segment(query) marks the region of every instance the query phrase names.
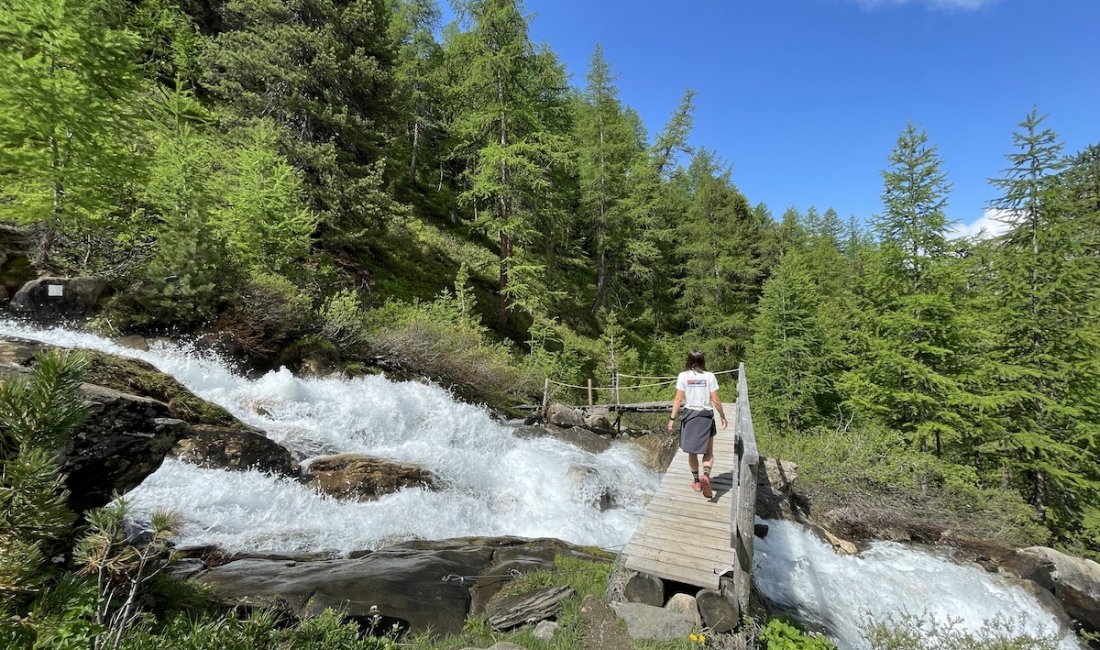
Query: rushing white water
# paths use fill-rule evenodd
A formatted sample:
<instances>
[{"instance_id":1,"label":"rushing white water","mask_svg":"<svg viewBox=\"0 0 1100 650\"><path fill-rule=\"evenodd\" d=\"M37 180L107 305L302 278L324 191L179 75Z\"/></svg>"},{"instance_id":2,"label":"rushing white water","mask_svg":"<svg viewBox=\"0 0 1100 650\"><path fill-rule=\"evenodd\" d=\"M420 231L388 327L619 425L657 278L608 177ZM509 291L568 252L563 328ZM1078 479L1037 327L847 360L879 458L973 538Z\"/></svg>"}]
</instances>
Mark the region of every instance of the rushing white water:
<instances>
[{"instance_id":1,"label":"rushing white water","mask_svg":"<svg viewBox=\"0 0 1100 650\"><path fill-rule=\"evenodd\" d=\"M40 330L9 321L0 321L0 333L76 348L89 348L146 361L172 376L201 397L222 406L247 423L265 430L270 438L305 457L344 452L356 452L421 465L441 479L442 490L407 489L370 503L344 502L326 497L294 481L254 472L235 472L203 469L169 459L140 486L127 495L137 513L167 508L180 514L184 522L178 541L183 546L215 544L229 551L314 551L340 553L377 547L396 540L481 535L551 536L576 543L615 548L626 543L659 479L627 445L617 445L596 455L550 438L518 439L514 427L494 421L484 409L455 401L445 389L416 382L395 382L376 376L353 379L300 379L283 369L252 380L233 372L222 360L181 345L157 343L149 352L127 349L99 336L60 329ZM609 493L617 507L602 512L594 505L602 493Z\"/></svg>"},{"instance_id":2,"label":"rushing white water","mask_svg":"<svg viewBox=\"0 0 1100 650\"><path fill-rule=\"evenodd\" d=\"M754 582L767 599L793 611L800 619L827 629L841 649L861 650L869 647L860 630L863 617L881 621L904 612L929 615L939 621L959 618L959 628L977 633L987 622L997 617L1014 623L1031 636L1055 636L1065 650L1080 648L1074 637L1032 594L1013 583L1010 578L989 573L977 566L961 564L893 542L876 542L856 556L837 555L830 546L796 523L782 521L767 521L769 532L765 539L756 539L754 555Z\"/></svg>"},{"instance_id":3,"label":"rushing white water","mask_svg":"<svg viewBox=\"0 0 1100 650\"><path fill-rule=\"evenodd\" d=\"M414 382L395 383L379 376L354 379L298 379L284 369L253 380L238 375L217 357L198 353L185 345L157 344L149 353L128 349L100 337L59 329L42 330L0 319L0 333L71 347L93 349L148 361L209 401L215 402L303 457L340 452L359 452L424 466L443 479L442 490L407 489L367 503L337 501L293 481L259 473L203 469L171 459L128 496L138 513L168 508L183 515L180 545L216 545L229 551L315 551L341 553L413 538L435 539L469 535L552 536L573 542L615 548L627 542L659 480L623 445L595 455L549 438L518 439L512 427L495 422L484 409L457 402L443 389ZM997 616L1020 622L1031 635L1058 635L1067 650L1079 646L1031 594L1001 577L900 545L881 541L857 556L839 556L800 525L772 521L767 539L757 540L753 580L770 601L795 611L800 618L828 629L843 650L867 648L859 629L862 614L878 619L904 611L959 618L963 627L973 630ZM606 491L620 507L601 512L592 504Z\"/></svg>"}]
</instances>

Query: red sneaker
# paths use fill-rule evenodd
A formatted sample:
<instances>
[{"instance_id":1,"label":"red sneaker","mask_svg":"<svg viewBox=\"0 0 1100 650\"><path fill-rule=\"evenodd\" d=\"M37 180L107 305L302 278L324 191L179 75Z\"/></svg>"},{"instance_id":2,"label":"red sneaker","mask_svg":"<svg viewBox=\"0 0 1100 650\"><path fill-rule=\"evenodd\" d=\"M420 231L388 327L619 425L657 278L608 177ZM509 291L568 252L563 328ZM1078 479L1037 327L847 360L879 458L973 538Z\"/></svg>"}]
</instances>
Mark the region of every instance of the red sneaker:
<instances>
[{"instance_id":1,"label":"red sneaker","mask_svg":"<svg viewBox=\"0 0 1100 650\"><path fill-rule=\"evenodd\" d=\"M701 492L702 488L701 484L699 480L695 480L692 484L692 489L696 492Z\"/></svg>"},{"instance_id":2,"label":"red sneaker","mask_svg":"<svg viewBox=\"0 0 1100 650\"><path fill-rule=\"evenodd\" d=\"M711 485L710 477L704 474L700 477L701 491L703 496L708 499L712 498L713 492Z\"/></svg>"}]
</instances>

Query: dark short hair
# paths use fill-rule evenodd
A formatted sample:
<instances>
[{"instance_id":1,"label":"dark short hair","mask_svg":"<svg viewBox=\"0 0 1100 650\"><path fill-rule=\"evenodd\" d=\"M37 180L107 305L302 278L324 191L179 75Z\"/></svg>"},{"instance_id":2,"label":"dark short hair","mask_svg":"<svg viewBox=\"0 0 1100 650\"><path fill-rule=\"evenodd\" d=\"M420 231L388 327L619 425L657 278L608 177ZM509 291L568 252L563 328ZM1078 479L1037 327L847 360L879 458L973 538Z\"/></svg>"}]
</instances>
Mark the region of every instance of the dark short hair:
<instances>
[{"instance_id":1,"label":"dark short hair","mask_svg":"<svg viewBox=\"0 0 1100 650\"><path fill-rule=\"evenodd\" d=\"M693 349L688 355L685 364L685 370L694 370L698 372L706 371L706 365L705 356L703 352L697 349Z\"/></svg>"}]
</instances>

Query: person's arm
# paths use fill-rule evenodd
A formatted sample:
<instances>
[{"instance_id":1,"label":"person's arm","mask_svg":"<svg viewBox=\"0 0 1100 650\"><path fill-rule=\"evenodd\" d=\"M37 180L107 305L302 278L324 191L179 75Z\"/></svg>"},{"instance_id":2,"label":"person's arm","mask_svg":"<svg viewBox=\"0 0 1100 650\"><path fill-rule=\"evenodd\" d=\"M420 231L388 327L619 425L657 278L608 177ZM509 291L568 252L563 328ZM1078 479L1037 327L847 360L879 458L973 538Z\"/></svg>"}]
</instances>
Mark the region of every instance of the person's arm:
<instances>
[{"instance_id":1,"label":"person's arm","mask_svg":"<svg viewBox=\"0 0 1100 650\"><path fill-rule=\"evenodd\" d=\"M721 426L722 429L726 429L728 425L726 417L724 413L723 406L718 394L718 390L712 390L710 396L712 405L718 412L720 416Z\"/></svg>"},{"instance_id":2,"label":"person's arm","mask_svg":"<svg viewBox=\"0 0 1100 650\"><path fill-rule=\"evenodd\" d=\"M669 421L667 427L668 431L673 431L674 427L674 422L677 416L679 409L684 397L684 391L678 389L673 403Z\"/></svg>"}]
</instances>

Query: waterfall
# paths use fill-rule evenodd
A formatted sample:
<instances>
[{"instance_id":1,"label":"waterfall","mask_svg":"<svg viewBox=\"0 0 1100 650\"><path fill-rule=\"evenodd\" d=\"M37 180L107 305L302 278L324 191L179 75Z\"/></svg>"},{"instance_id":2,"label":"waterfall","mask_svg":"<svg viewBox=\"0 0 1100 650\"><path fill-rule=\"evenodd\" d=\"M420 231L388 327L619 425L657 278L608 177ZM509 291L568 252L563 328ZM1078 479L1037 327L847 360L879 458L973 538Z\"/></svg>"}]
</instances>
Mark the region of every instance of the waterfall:
<instances>
[{"instance_id":1,"label":"waterfall","mask_svg":"<svg viewBox=\"0 0 1100 650\"><path fill-rule=\"evenodd\" d=\"M127 496L137 513L169 508L183 516L180 546L216 545L228 551L310 551L340 554L415 538L436 539L472 535L554 536L574 543L617 549L628 541L660 480L626 444L595 455L550 438L520 439L513 426L495 421L485 409L456 401L445 389L416 382L394 382L382 377L299 379L283 368L253 380L242 376L216 356L184 344L154 342L148 353L123 347L101 337L62 329L40 329L0 319L0 333L144 360L174 377L199 396L220 405L303 458L351 451L421 465L441 477L442 490L406 489L366 503L337 501L292 480L251 471L237 472L201 468L171 459ZM758 589L769 601L830 632L842 650L867 648L858 627L863 613L878 619L901 611L959 618L963 628L976 629L997 615L1018 622L1032 635L1057 635L1063 649L1078 648L1072 636L1031 594L1006 578L917 549L879 541L858 556L839 556L802 526L788 522L771 521L768 537L757 542L753 576ZM602 513L591 504L607 491L618 506Z\"/></svg>"}]
</instances>

